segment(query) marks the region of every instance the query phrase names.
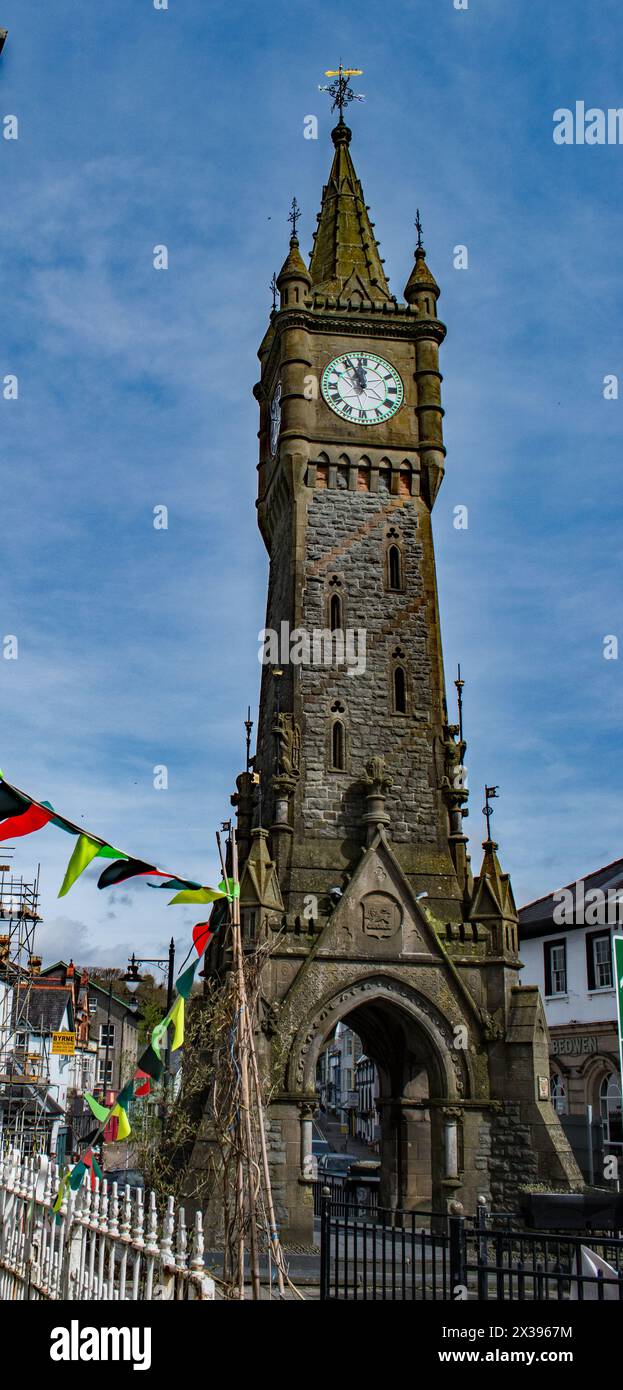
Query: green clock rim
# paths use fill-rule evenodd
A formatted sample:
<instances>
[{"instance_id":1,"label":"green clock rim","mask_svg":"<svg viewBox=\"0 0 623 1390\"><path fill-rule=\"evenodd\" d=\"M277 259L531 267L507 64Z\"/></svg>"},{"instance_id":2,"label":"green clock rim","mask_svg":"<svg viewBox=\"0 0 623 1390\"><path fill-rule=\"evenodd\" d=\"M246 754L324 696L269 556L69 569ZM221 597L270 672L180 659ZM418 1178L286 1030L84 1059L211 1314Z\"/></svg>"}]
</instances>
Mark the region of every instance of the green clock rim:
<instances>
[{"instance_id":1,"label":"green clock rim","mask_svg":"<svg viewBox=\"0 0 623 1390\"><path fill-rule=\"evenodd\" d=\"M350 423L367 427L383 424L395 416L404 403L404 385L397 369L389 362L378 354L366 349L351 349L332 358L323 370L321 381L321 394L329 409L340 418L345 419ZM336 363L342 362L346 356L363 353L378 363L382 363L392 374L398 385L400 394L399 399L386 414L383 420L365 420L354 418L349 421L331 402L327 397L326 390L327 375Z\"/></svg>"}]
</instances>

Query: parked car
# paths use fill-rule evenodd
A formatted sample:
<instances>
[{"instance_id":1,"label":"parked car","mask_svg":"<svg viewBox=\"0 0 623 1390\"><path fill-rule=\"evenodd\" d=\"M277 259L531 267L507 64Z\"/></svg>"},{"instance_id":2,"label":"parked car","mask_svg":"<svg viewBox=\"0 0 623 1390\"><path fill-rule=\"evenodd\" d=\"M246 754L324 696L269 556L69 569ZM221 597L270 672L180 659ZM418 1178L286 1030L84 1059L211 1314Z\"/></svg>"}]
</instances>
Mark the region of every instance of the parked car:
<instances>
[{"instance_id":1,"label":"parked car","mask_svg":"<svg viewBox=\"0 0 623 1390\"><path fill-rule=\"evenodd\" d=\"M361 1205L370 1204L377 1199L378 1190L380 1184L381 1162L373 1160L357 1160L352 1161L346 1180L346 1191Z\"/></svg>"},{"instance_id":2,"label":"parked car","mask_svg":"<svg viewBox=\"0 0 623 1390\"><path fill-rule=\"evenodd\" d=\"M326 1139L313 1137L312 1140L312 1153L315 1157L319 1158L330 1153L330 1147L329 1143Z\"/></svg>"},{"instance_id":3,"label":"parked car","mask_svg":"<svg viewBox=\"0 0 623 1390\"><path fill-rule=\"evenodd\" d=\"M140 1171L127 1168L129 1169L120 1169L108 1170L104 1172L104 1177L107 1181L111 1188L114 1181L117 1183L118 1195L123 1195L126 1187L145 1189L144 1177Z\"/></svg>"},{"instance_id":4,"label":"parked car","mask_svg":"<svg viewBox=\"0 0 623 1390\"><path fill-rule=\"evenodd\" d=\"M318 1161L318 1172L319 1178L326 1178L333 1181L344 1182L354 1161L354 1155L345 1153L335 1153L329 1152L321 1156Z\"/></svg>"}]
</instances>

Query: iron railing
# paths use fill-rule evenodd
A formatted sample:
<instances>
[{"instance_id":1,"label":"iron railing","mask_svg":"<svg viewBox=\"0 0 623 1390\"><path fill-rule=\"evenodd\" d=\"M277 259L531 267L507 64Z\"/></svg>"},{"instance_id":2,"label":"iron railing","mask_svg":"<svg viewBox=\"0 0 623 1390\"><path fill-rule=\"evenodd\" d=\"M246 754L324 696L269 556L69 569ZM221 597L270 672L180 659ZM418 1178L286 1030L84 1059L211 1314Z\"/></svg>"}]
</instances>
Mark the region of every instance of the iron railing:
<instances>
[{"instance_id":1,"label":"iron railing","mask_svg":"<svg viewBox=\"0 0 623 1390\"><path fill-rule=\"evenodd\" d=\"M607 1233L583 1237L513 1228L514 1217L506 1213L491 1213L481 1206L473 1218L459 1213L410 1212L379 1207L368 1215L349 1204L343 1192L336 1198L325 1188L320 1197L320 1295L322 1300L534 1300L623 1300L623 1238ZM599 1269L599 1257L613 1272Z\"/></svg>"}]
</instances>

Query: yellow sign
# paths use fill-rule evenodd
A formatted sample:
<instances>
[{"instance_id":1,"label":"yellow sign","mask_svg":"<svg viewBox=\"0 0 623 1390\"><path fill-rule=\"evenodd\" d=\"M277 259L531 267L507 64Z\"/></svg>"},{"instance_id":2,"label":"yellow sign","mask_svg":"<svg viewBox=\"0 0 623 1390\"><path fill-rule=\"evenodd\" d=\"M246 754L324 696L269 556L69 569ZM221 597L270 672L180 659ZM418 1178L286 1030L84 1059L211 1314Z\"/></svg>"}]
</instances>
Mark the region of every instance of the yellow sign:
<instances>
[{"instance_id":1,"label":"yellow sign","mask_svg":"<svg viewBox=\"0 0 623 1390\"><path fill-rule=\"evenodd\" d=\"M75 1042L76 1036L75 1032L54 1032L52 1035L52 1054L71 1056L75 1054Z\"/></svg>"}]
</instances>

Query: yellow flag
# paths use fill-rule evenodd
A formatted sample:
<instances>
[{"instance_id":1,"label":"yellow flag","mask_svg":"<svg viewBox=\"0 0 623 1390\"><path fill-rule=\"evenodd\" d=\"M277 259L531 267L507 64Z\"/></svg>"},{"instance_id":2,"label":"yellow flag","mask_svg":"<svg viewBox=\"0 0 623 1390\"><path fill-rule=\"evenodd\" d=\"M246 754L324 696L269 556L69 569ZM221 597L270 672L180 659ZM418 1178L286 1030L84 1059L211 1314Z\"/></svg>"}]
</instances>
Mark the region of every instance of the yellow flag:
<instances>
[{"instance_id":1,"label":"yellow flag","mask_svg":"<svg viewBox=\"0 0 623 1390\"><path fill-rule=\"evenodd\" d=\"M127 1112L117 1104L111 1111L111 1116L117 1116L119 1123L116 1137L116 1141L125 1139L131 1133L131 1128Z\"/></svg>"},{"instance_id":2,"label":"yellow flag","mask_svg":"<svg viewBox=\"0 0 623 1390\"><path fill-rule=\"evenodd\" d=\"M174 1024L174 1034L171 1049L173 1053L184 1044L184 1020L185 1014L183 997L178 996L170 1012L169 1017L170 1022Z\"/></svg>"}]
</instances>

